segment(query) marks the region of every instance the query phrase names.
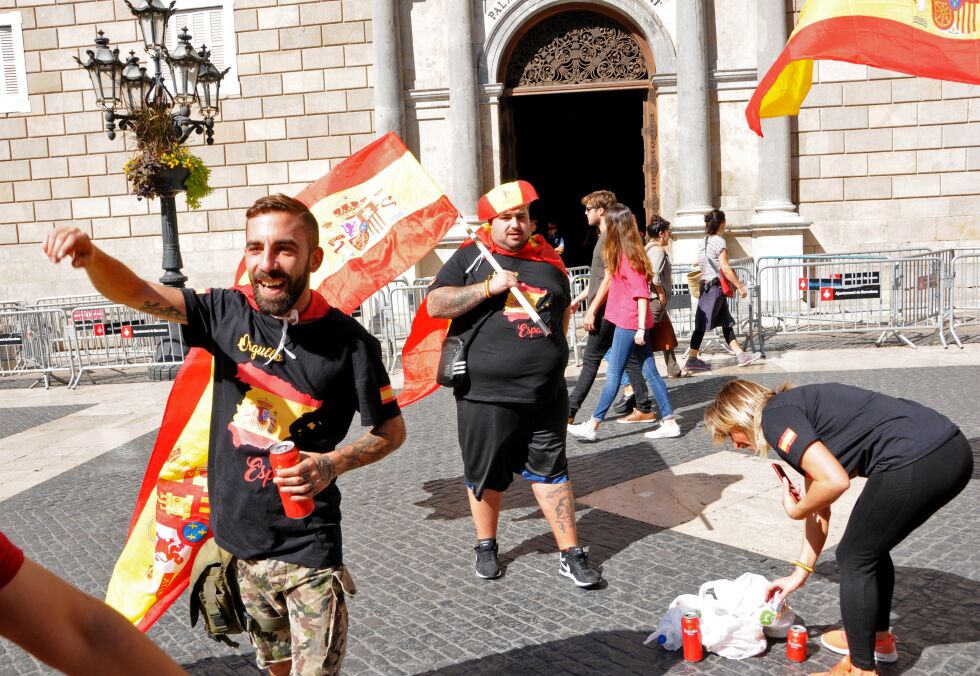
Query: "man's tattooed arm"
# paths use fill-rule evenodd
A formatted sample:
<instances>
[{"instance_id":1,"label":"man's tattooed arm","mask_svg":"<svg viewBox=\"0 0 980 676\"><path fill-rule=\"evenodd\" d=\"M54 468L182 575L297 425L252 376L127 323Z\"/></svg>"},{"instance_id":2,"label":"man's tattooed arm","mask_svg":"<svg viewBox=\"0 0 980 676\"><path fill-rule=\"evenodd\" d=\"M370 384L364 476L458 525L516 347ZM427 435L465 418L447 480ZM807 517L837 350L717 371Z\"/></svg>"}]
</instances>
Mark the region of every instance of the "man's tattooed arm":
<instances>
[{"instance_id":1,"label":"man's tattooed arm","mask_svg":"<svg viewBox=\"0 0 980 676\"><path fill-rule=\"evenodd\" d=\"M484 283L478 283L473 285L458 287L441 287L430 292L427 297L427 305L430 316L443 319L454 319L464 314L486 299L486 288Z\"/></svg>"},{"instance_id":2,"label":"man's tattooed arm","mask_svg":"<svg viewBox=\"0 0 980 676\"><path fill-rule=\"evenodd\" d=\"M147 300L140 309L144 312L171 321L183 323L186 322L186 314L173 306L162 303Z\"/></svg>"},{"instance_id":3,"label":"man's tattooed arm","mask_svg":"<svg viewBox=\"0 0 980 676\"><path fill-rule=\"evenodd\" d=\"M373 463L385 457L397 449L405 441L406 431L403 418L399 415L380 424L349 445L331 452L320 454L316 461L316 468L325 485L344 472Z\"/></svg>"}]
</instances>

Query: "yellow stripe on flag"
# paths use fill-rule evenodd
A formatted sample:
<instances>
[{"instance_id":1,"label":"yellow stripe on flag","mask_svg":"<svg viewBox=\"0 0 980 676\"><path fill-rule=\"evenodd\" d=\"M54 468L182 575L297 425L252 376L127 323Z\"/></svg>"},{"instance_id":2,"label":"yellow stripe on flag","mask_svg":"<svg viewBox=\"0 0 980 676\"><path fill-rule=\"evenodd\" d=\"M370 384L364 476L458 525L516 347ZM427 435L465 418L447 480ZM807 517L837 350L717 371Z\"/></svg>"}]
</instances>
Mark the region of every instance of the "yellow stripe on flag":
<instances>
[{"instance_id":1,"label":"yellow stripe on flag","mask_svg":"<svg viewBox=\"0 0 980 676\"><path fill-rule=\"evenodd\" d=\"M311 277L311 288L318 288L322 281L383 239L388 230L401 219L439 200L443 194L430 179L409 151L404 154L366 181L341 192L327 196L309 207L320 226L320 243L325 252L323 264Z\"/></svg>"},{"instance_id":2,"label":"yellow stripe on flag","mask_svg":"<svg viewBox=\"0 0 980 676\"><path fill-rule=\"evenodd\" d=\"M160 498L155 488L144 506L133 532L117 562L107 589L106 602L134 624L141 620L149 608L158 601L158 592L162 588L165 576L173 577L174 571L168 570L173 564L157 554L158 537L157 510ZM212 376L190 419L180 435L174 449L160 472L160 480L179 481L189 472L201 469L206 473L210 431L213 384L213 364L212 360Z\"/></svg>"}]
</instances>

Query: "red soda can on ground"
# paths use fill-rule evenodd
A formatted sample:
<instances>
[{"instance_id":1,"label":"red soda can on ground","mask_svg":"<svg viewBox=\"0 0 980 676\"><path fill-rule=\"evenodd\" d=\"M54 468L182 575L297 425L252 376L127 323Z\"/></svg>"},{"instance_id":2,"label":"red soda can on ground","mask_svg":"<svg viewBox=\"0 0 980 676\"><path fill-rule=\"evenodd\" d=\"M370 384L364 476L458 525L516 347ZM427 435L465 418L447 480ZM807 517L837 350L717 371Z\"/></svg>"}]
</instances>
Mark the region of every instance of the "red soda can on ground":
<instances>
[{"instance_id":1,"label":"red soda can on ground","mask_svg":"<svg viewBox=\"0 0 980 676\"><path fill-rule=\"evenodd\" d=\"M787 636L787 658L791 661L798 662L802 662L806 660L806 654L808 638L808 633L806 628L802 625L792 625L788 631Z\"/></svg>"},{"instance_id":2,"label":"red soda can on ground","mask_svg":"<svg viewBox=\"0 0 980 676\"><path fill-rule=\"evenodd\" d=\"M683 656L686 661L700 661L704 658L701 633L700 628L700 619L697 613L693 612L688 612L683 616L681 621Z\"/></svg>"},{"instance_id":3,"label":"red soda can on ground","mask_svg":"<svg viewBox=\"0 0 980 676\"><path fill-rule=\"evenodd\" d=\"M269 449L270 464L275 470L290 467L300 462L300 455L293 442L289 441L284 441L272 445ZM306 499L299 501L294 501L290 495L280 491L279 494L286 514L289 518L298 519L309 516L314 508L314 500Z\"/></svg>"}]
</instances>

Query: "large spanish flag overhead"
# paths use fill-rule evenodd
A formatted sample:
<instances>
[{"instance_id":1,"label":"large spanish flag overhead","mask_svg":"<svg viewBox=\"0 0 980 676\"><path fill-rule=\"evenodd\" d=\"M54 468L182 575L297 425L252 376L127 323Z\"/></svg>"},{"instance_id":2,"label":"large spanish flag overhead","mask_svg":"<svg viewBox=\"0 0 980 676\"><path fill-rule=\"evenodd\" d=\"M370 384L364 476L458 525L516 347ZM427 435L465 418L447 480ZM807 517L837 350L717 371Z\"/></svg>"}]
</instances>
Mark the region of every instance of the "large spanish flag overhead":
<instances>
[{"instance_id":1,"label":"large spanish flag overhead","mask_svg":"<svg viewBox=\"0 0 980 676\"><path fill-rule=\"evenodd\" d=\"M784 49L759 83L746 109L746 117L750 128L761 136L761 118L796 115L812 84L813 60L826 59L862 64L923 77L975 84L980 84L980 36L977 29L978 0L808 0L801 10L798 22Z\"/></svg>"},{"instance_id":2,"label":"large spanish flag overhead","mask_svg":"<svg viewBox=\"0 0 980 676\"><path fill-rule=\"evenodd\" d=\"M331 305L348 313L432 250L460 216L397 136L391 132L340 163L296 197L308 205L320 225L320 242L325 252L324 262L310 285L318 292L300 317L303 322L323 315ZM207 351L192 349L175 380L138 497L124 549L115 565L105 601L145 632L187 587L193 558L211 534L206 472L210 437L213 358ZM237 289L249 297L252 291L242 263L236 274ZM294 406L285 402L276 418L294 419ZM280 441L289 425L281 425L274 431Z\"/></svg>"}]
</instances>

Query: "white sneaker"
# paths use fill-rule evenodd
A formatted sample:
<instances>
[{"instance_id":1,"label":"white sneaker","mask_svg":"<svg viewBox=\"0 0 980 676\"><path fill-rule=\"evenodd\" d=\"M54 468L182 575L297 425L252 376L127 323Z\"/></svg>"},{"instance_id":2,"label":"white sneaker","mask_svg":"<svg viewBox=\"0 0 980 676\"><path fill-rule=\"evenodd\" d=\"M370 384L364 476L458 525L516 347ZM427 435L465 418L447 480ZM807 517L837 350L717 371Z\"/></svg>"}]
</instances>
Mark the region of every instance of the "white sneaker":
<instances>
[{"instance_id":1,"label":"white sneaker","mask_svg":"<svg viewBox=\"0 0 980 676\"><path fill-rule=\"evenodd\" d=\"M570 434L586 441L595 441L597 438L597 431L592 426L590 421L586 421L581 423L572 425L568 425L567 430Z\"/></svg>"},{"instance_id":2,"label":"white sneaker","mask_svg":"<svg viewBox=\"0 0 980 676\"><path fill-rule=\"evenodd\" d=\"M679 426L676 422L666 421L658 427L658 428L644 434L645 438L655 439L662 438L673 438L681 436L681 430Z\"/></svg>"},{"instance_id":3,"label":"white sneaker","mask_svg":"<svg viewBox=\"0 0 980 676\"><path fill-rule=\"evenodd\" d=\"M746 352L742 352L737 357L737 365L740 367L744 367L757 361L762 358L762 354L759 352L754 352L750 353Z\"/></svg>"}]
</instances>

